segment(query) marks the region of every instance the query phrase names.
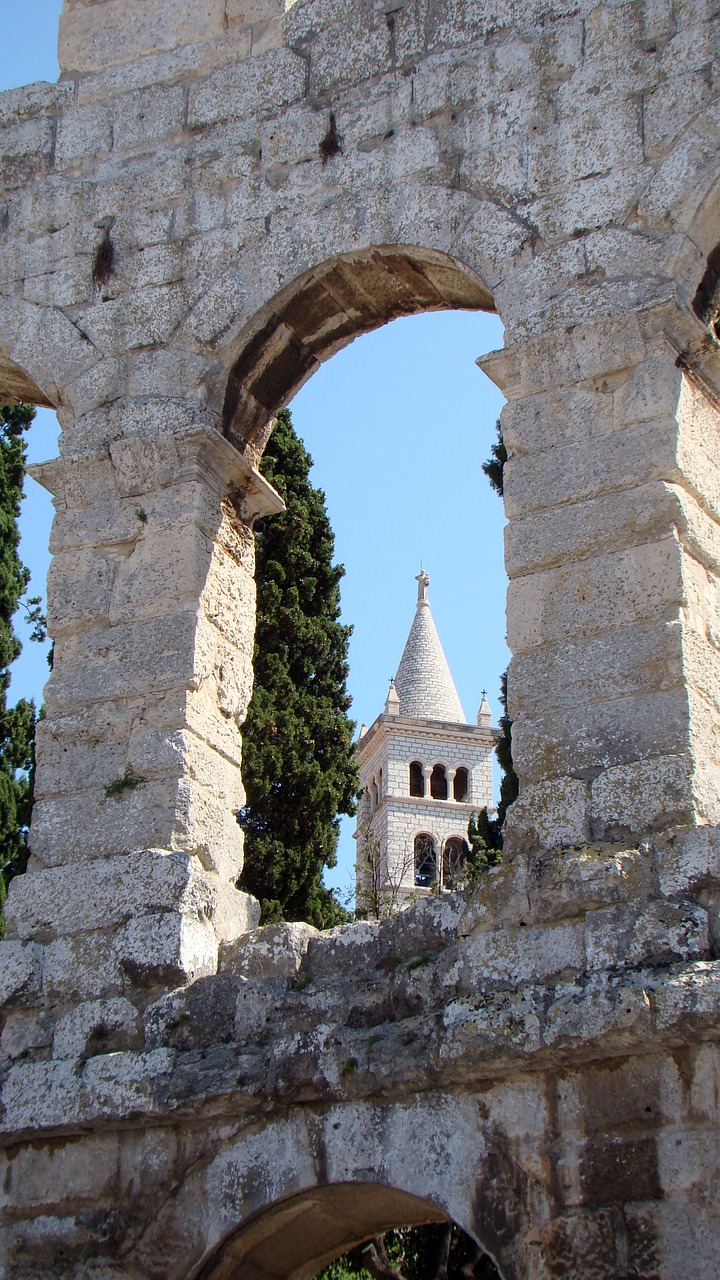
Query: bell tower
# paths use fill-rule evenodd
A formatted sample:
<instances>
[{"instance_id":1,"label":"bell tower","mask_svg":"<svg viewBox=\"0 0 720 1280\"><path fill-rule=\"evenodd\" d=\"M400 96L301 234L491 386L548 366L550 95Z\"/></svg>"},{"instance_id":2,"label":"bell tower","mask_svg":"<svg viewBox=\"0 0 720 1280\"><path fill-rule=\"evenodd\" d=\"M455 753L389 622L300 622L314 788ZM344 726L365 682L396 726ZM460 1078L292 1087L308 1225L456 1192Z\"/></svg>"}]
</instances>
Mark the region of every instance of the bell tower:
<instances>
[{"instance_id":1,"label":"bell tower","mask_svg":"<svg viewBox=\"0 0 720 1280\"><path fill-rule=\"evenodd\" d=\"M383 712L368 729L361 730L358 748L362 792L356 829L358 901L382 897L399 899L450 889L462 883L467 851L467 827L471 815L492 804L491 757L499 733L492 728L490 709L484 694L475 726L468 724L433 620L428 597L430 577L423 569L417 577L418 589L415 614L396 675L390 685Z\"/></svg>"}]
</instances>

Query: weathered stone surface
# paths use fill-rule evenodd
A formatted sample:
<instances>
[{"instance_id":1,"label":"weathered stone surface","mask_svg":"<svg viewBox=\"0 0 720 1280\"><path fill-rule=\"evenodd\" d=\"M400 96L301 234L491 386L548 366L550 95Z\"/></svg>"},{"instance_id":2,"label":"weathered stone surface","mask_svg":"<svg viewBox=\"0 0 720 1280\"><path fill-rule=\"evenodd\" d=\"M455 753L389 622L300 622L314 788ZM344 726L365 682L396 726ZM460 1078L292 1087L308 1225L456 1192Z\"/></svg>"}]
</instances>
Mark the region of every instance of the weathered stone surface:
<instances>
[{"instance_id":1,"label":"weathered stone surface","mask_svg":"<svg viewBox=\"0 0 720 1280\"><path fill-rule=\"evenodd\" d=\"M224 947L221 959L221 969L225 972L245 978L289 978L297 976L311 940L318 933L313 927L302 923L291 923L266 926L248 933L235 942Z\"/></svg>"},{"instance_id":2,"label":"weathered stone surface","mask_svg":"<svg viewBox=\"0 0 720 1280\"><path fill-rule=\"evenodd\" d=\"M33 1004L41 989L42 961L42 949L36 942L21 942L4 939L0 943L0 1007L10 1008L17 1005Z\"/></svg>"},{"instance_id":3,"label":"weathered stone surface","mask_svg":"<svg viewBox=\"0 0 720 1280\"><path fill-rule=\"evenodd\" d=\"M144 1040L141 1021L137 1010L125 998L115 998L84 1003L76 1006L59 1021L53 1037L53 1057L74 1060L92 1057L99 1053L110 1053L128 1049L143 1048Z\"/></svg>"},{"instance_id":4,"label":"weathered stone surface","mask_svg":"<svg viewBox=\"0 0 720 1280\"><path fill-rule=\"evenodd\" d=\"M719 1271L717 1008L720 870L716 823L720 818L720 471L716 332L719 163L716 18L709 4L595 6L376 0L65 0L59 38L65 81L0 95L0 395L59 407L62 459L36 471L56 499L49 615L57 641L39 753L30 873L12 881L0 967L2 1121L0 1271L7 1280L90 1280L312 1274L345 1247L398 1223L450 1217L482 1240L508 1280L633 1276L705 1280ZM499 309L506 346L481 362L505 394L509 694L521 794L508 819L505 860L470 893L428 899L395 918L317 934L300 925L258 930L257 905L232 887L242 864L240 730L252 687L254 518L280 508L256 468L275 413L335 350L394 317L453 306Z\"/></svg>"}]
</instances>

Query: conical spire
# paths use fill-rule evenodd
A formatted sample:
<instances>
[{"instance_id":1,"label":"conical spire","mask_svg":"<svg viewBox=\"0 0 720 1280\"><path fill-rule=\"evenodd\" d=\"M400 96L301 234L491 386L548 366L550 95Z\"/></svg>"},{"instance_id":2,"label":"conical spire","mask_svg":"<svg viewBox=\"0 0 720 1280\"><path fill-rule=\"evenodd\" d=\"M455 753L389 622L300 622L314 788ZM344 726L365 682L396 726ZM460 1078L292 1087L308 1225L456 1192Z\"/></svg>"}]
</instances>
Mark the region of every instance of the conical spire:
<instances>
[{"instance_id":1,"label":"conical spire","mask_svg":"<svg viewBox=\"0 0 720 1280\"><path fill-rule=\"evenodd\" d=\"M430 578L422 569L418 577L418 598L416 612L395 679L395 688L400 700L400 714L407 717L465 723L465 716L433 621L427 596Z\"/></svg>"}]
</instances>

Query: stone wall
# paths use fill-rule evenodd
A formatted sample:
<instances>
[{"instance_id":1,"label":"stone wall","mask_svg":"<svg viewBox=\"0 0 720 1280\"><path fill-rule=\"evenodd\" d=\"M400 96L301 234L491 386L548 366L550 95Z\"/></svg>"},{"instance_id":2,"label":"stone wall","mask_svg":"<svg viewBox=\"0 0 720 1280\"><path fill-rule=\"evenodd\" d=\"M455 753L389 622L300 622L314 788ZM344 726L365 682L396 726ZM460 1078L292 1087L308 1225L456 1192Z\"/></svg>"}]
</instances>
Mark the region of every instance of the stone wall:
<instances>
[{"instance_id":1,"label":"stone wall","mask_svg":"<svg viewBox=\"0 0 720 1280\"><path fill-rule=\"evenodd\" d=\"M506 1276L711 1276L717 1269L715 1068L718 774L718 344L715 329L720 190L716 11L708 0L479 4L459 0L304 0L276 2L104 0L66 4L61 25L62 80L0 95L0 395L56 406L62 427L60 460L38 470L56 503L48 609L56 656L38 748L38 796L28 874L12 883L0 968L5 1000L2 1037L4 1277L87 1277L257 1274L286 1214L311 1212L310 1259L294 1236L298 1277L328 1249L344 1182L354 1185L358 1233L383 1219L359 1184L395 1188L394 1213L449 1215L487 1242ZM233 887L243 858L233 813L242 801L240 730L251 688L253 519L279 506L256 468L275 413L335 350L395 316L451 307L498 309L506 346L481 362L505 394L509 692L521 793L508 826L508 866L471 901L308 943L255 933L256 907ZM418 1143L450 1172L427 1188Z\"/></svg>"},{"instance_id":2,"label":"stone wall","mask_svg":"<svg viewBox=\"0 0 720 1280\"><path fill-rule=\"evenodd\" d=\"M558 861L542 854L491 870L475 892L427 899L388 921L350 925L321 934L306 925L267 926L223 947L218 973L176 990L65 1004L57 991L40 1002L41 948L6 941L2 992L5 1004L3 1126L12 1143L3 1154L3 1274L15 1277L224 1277L263 1274L313 1274L324 1258L390 1223L448 1216L476 1235L509 1278L653 1276L705 1280L720 1266L717 1002L720 842L711 831L677 830L641 849L599 844ZM28 891L17 929L36 932L38 903ZM44 1041L31 1043L23 1030L38 1018ZM336 1209L318 1193L346 1188Z\"/></svg>"}]
</instances>

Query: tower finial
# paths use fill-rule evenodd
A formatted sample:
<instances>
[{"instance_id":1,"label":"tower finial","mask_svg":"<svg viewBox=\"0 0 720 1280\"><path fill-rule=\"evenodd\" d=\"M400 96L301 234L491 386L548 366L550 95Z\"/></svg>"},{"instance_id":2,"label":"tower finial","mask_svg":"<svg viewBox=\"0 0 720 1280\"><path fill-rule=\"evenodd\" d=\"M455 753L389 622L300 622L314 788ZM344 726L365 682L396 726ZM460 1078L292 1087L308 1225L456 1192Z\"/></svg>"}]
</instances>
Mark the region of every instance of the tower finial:
<instances>
[{"instance_id":1,"label":"tower finial","mask_svg":"<svg viewBox=\"0 0 720 1280\"><path fill-rule=\"evenodd\" d=\"M429 606L427 593L430 582L430 577L421 566L421 573L415 577L418 584L418 608L422 605Z\"/></svg>"}]
</instances>

